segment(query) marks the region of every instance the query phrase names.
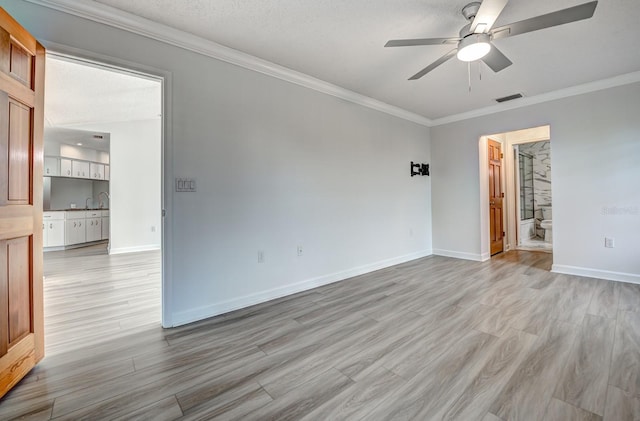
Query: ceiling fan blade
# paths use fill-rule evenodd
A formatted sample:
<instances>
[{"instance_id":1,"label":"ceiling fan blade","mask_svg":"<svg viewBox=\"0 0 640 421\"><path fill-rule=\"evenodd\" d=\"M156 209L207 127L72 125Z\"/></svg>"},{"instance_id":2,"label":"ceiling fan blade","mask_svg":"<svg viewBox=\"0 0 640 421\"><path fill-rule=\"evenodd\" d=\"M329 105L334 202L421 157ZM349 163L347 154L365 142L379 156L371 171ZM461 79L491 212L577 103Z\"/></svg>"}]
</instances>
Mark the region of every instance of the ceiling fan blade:
<instances>
[{"instance_id":1,"label":"ceiling fan blade","mask_svg":"<svg viewBox=\"0 0 640 421\"><path fill-rule=\"evenodd\" d=\"M485 56L481 60L496 73L511 65L512 63L505 55L492 44L490 52Z\"/></svg>"},{"instance_id":2,"label":"ceiling fan blade","mask_svg":"<svg viewBox=\"0 0 640 421\"><path fill-rule=\"evenodd\" d=\"M416 80L422 77L431 71L451 58L456 54L457 48L450 51L446 54L425 68L413 76L408 79L410 80Z\"/></svg>"},{"instance_id":3,"label":"ceiling fan blade","mask_svg":"<svg viewBox=\"0 0 640 421\"><path fill-rule=\"evenodd\" d=\"M498 39L547 28L577 21L587 19L592 17L595 11L598 1L594 1L587 3L539 16L499 27L491 31L493 39Z\"/></svg>"},{"instance_id":4,"label":"ceiling fan blade","mask_svg":"<svg viewBox=\"0 0 640 421\"><path fill-rule=\"evenodd\" d=\"M427 38L423 39L413 39L395 40L391 40L386 43L384 47L393 47L410 46L431 45L454 44L458 42L461 38Z\"/></svg>"},{"instance_id":5,"label":"ceiling fan blade","mask_svg":"<svg viewBox=\"0 0 640 421\"><path fill-rule=\"evenodd\" d=\"M509 0L483 0L477 13L471 25L470 30L471 32L480 33L485 33L489 31L504 8Z\"/></svg>"}]
</instances>

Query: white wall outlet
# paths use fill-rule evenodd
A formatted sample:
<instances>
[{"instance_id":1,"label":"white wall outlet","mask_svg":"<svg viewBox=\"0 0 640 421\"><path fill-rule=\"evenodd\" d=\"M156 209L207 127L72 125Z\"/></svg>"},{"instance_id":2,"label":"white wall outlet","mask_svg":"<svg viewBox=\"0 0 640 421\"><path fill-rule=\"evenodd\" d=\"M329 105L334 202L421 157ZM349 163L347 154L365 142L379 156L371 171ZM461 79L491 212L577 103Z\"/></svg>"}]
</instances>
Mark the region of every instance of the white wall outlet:
<instances>
[{"instance_id":1,"label":"white wall outlet","mask_svg":"<svg viewBox=\"0 0 640 421\"><path fill-rule=\"evenodd\" d=\"M258 251L257 259L258 263L263 263L264 261L264 252L261 250Z\"/></svg>"},{"instance_id":2,"label":"white wall outlet","mask_svg":"<svg viewBox=\"0 0 640 421\"><path fill-rule=\"evenodd\" d=\"M156 232L156 227L155 226L151 226L151 232Z\"/></svg>"},{"instance_id":3,"label":"white wall outlet","mask_svg":"<svg viewBox=\"0 0 640 421\"><path fill-rule=\"evenodd\" d=\"M605 247L608 248L614 248L614 238L611 238L605 237Z\"/></svg>"},{"instance_id":4,"label":"white wall outlet","mask_svg":"<svg viewBox=\"0 0 640 421\"><path fill-rule=\"evenodd\" d=\"M302 256L303 254L303 247L300 245L298 245L297 248L297 256Z\"/></svg>"},{"instance_id":5,"label":"white wall outlet","mask_svg":"<svg viewBox=\"0 0 640 421\"><path fill-rule=\"evenodd\" d=\"M410 228L409 231L409 236L412 237L413 237L414 233L412 228Z\"/></svg>"}]
</instances>

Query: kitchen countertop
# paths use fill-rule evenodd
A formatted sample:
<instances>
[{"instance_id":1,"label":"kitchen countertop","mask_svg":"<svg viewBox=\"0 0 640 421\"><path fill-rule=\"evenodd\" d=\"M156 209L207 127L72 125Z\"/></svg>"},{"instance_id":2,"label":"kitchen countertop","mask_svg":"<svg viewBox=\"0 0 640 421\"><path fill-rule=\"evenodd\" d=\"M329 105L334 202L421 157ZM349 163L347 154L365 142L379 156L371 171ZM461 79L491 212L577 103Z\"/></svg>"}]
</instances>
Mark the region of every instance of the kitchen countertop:
<instances>
[{"instance_id":1,"label":"kitchen countertop","mask_svg":"<svg viewBox=\"0 0 640 421\"><path fill-rule=\"evenodd\" d=\"M54 209L42 210L45 212L52 212L71 211L88 211L109 210L109 208L68 208L66 209Z\"/></svg>"}]
</instances>

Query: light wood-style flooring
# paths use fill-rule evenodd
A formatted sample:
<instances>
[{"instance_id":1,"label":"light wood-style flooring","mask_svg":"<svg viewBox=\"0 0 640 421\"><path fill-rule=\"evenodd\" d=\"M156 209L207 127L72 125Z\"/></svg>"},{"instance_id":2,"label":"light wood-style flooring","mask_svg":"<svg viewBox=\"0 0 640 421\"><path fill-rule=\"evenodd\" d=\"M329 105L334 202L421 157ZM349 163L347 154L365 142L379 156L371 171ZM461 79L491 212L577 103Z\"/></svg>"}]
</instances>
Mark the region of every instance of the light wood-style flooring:
<instances>
[{"instance_id":1,"label":"light wood-style flooring","mask_svg":"<svg viewBox=\"0 0 640 421\"><path fill-rule=\"evenodd\" d=\"M483 263L431 256L186 326L165 330L160 327L160 257L158 252L111 256L92 250L47 254L45 258L45 291L47 358L0 402L0 419L121 420L225 419L252 420L440 420L640 420L640 286L550 273L552 255L539 252L510 252Z\"/></svg>"}]
</instances>

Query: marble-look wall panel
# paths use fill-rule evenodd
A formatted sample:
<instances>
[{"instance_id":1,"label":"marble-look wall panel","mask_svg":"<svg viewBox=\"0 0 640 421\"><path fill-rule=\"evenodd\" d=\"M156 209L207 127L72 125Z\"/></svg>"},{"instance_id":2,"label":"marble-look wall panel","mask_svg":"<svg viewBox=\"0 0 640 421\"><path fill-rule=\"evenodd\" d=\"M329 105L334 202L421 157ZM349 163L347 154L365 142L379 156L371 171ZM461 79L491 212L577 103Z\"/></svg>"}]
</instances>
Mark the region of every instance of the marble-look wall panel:
<instances>
[{"instance_id":1,"label":"marble-look wall panel","mask_svg":"<svg viewBox=\"0 0 640 421\"><path fill-rule=\"evenodd\" d=\"M552 203L551 190L551 166L550 141L542 141L540 142L529 143L520 145L520 151L529 154L533 156L534 198L534 216L538 222L536 225L537 236L544 237L544 230L539 227L539 221L543 220L542 207L551 207Z\"/></svg>"}]
</instances>

